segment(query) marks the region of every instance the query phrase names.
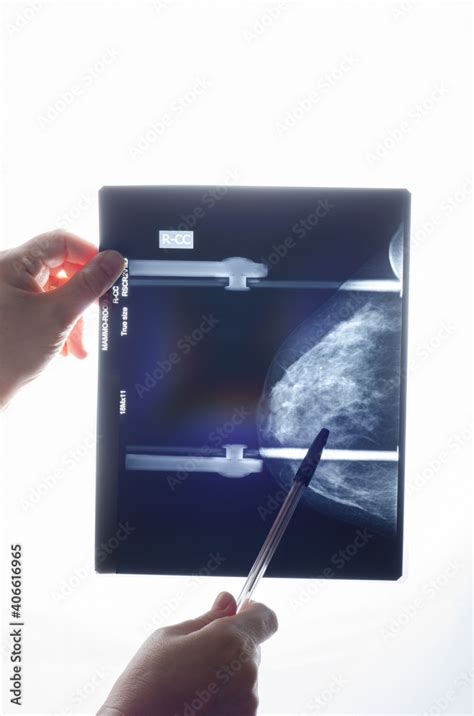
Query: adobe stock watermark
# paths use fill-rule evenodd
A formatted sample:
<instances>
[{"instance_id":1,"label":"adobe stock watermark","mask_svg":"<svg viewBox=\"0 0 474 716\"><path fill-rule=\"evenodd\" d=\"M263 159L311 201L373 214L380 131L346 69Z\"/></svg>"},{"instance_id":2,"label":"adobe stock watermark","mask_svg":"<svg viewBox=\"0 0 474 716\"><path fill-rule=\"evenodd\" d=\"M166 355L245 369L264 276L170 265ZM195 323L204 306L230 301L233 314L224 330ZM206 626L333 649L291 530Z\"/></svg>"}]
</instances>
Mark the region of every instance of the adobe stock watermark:
<instances>
[{"instance_id":1,"label":"adobe stock watermark","mask_svg":"<svg viewBox=\"0 0 474 716\"><path fill-rule=\"evenodd\" d=\"M410 625L429 604L433 602L440 592L444 590L464 569L465 565L457 559L452 559L443 569L441 572L435 575L424 583L418 594L401 610L396 614L390 618L380 631L381 640L388 641L393 640L402 631Z\"/></svg>"},{"instance_id":2,"label":"adobe stock watermark","mask_svg":"<svg viewBox=\"0 0 474 716\"><path fill-rule=\"evenodd\" d=\"M247 638L244 644L235 658L229 660L229 662L221 664L215 672L214 679L209 682L204 688L196 690L191 699L183 704L183 709L173 716L196 716L201 713L205 713L206 706L217 696L222 688L227 687L231 681L242 669L247 662L255 658L255 646L252 639Z\"/></svg>"},{"instance_id":3,"label":"adobe stock watermark","mask_svg":"<svg viewBox=\"0 0 474 716\"><path fill-rule=\"evenodd\" d=\"M323 580L328 580L336 577L340 571L356 557L366 546L375 535L366 528L361 529L357 529L355 538L343 547L334 552L330 557L328 565L316 574L314 579L308 582L297 594L290 602L293 612L307 605L312 599L323 591L327 586L328 582Z\"/></svg>"},{"instance_id":4,"label":"adobe stock watermark","mask_svg":"<svg viewBox=\"0 0 474 716\"><path fill-rule=\"evenodd\" d=\"M182 587L178 588L173 596L165 601L159 609L154 611L153 613L142 626L142 630L147 633L154 629L161 627L163 624L168 622L171 617L184 602L202 585L201 578L205 576L210 576L217 573L221 565L225 562L227 558L219 552L208 553L206 562L198 571L186 578Z\"/></svg>"},{"instance_id":5,"label":"adobe stock watermark","mask_svg":"<svg viewBox=\"0 0 474 716\"><path fill-rule=\"evenodd\" d=\"M95 449L96 441L96 437L94 432L91 430L85 433L80 441L64 453L58 464L39 480L27 488L19 502L22 511L27 513L38 506L67 476L75 468L87 457L92 454Z\"/></svg>"},{"instance_id":6,"label":"adobe stock watermark","mask_svg":"<svg viewBox=\"0 0 474 716\"><path fill-rule=\"evenodd\" d=\"M447 221L459 211L462 207L471 202L472 198L472 175L466 175L460 179L458 183L447 194L440 198L426 217L412 228L410 239L410 252L412 255L424 245L428 244L429 239L439 231Z\"/></svg>"},{"instance_id":7,"label":"adobe stock watermark","mask_svg":"<svg viewBox=\"0 0 474 716\"><path fill-rule=\"evenodd\" d=\"M86 704L96 693L103 683L104 679L110 679L112 672L106 667L102 667L94 671L86 680L74 689L67 704L54 713L58 716L65 716L70 714L77 713L77 708Z\"/></svg>"},{"instance_id":8,"label":"adobe stock watermark","mask_svg":"<svg viewBox=\"0 0 474 716\"><path fill-rule=\"evenodd\" d=\"M167 475L167 482L172 491L175 491L177 487L187 480L191 473L197 471L199 467L199 462L198 458L205 457L211 457L215 455L215 450L221 448L229 439L237 427L239 427L253 413L245 406L235 407L227 420L208 434L207 441L198 451L198 455L191 456L184 458L183 467L174 473Z\"/></svg>"},{"instance_id":9,"label":"adobe stock watermark","mask_svg":"<svg viewBox=\"0 0 474 716\"><path fill-rule=\"evenodd\" d=\"M265 521L270 517L275 514L276 510L280 508L284 501L288 493L282 489L272 494L271 493L267 494L264 504L257 507L257 511L260 518Z\"/></svg>"},{"instance_id":10,"label":"adobe stock watermark","mask_svg":"<svg viewBox=\"0 0 474 716\"><path fill-rule=\"evenodd\" d=\"M50 598L57 604L63 603L69 598L93 576L94 572L92 564L88 561L77 566L66 576L61 579L49 593Z\"/></svg>"},{"instance_id":11,"label":"adobe stock watermark","mask_svg":"<svg viewBox=\"0 0 474 716\"><path fill-rule=\"evenodd\" d=\"M154 11L157 15L161 15L172 8L172 7L176 5L176 0L153 0L151 6Z\"/></svg>"},{"instance_id":12,"label":"adobe stock watermark","mask_svg":"<svg viewBox=\"0 0 474 716\"><path fill-rule=\"evenodd\" d=\"M56 97L36 119L38 125L41 130L49 129L66 111L80 99L97 83L107 70L115 64L120 57L119 52L116 47L108 47L104 51L96 60L89 64L86 70L78 76L76 80Z\"/></svg>"},{"instance_id":13,"label":"adobe stock watermark","mask_svg":"<svg viewBox=\"0 0 474 716\"><path fill-rule=\"evenodd\" d=\"M61 229L67 229L78 222L80 218L89 212L95 207L96 197L95 192L85 190L80 192L73 202L58 213L55 218L55 225Z\"/></svg>"},{"instance_id":14,"label":"adobe stock watermark","mask_svg":"<svg viewBox=\"0 0 474 716\"><path fill-rule=\"evenodd\" d=\"M189 334L185 334L180 337L176 344L176 349L170 352L166 358L157 361L153 368L146 372L142 382L135 383L134 388L140 398L155 388L158 384L176 365L180 364L184 356L187 356L219 323L219 319L212 314L202 314L200 323Z\"/></svg>"},{"instance_id":15,"label":"adobe stock watermark","mask_svg":"<svg viewBox=\"0 0 474 716\"><path fill-rule=\"evenodd\" d=\"M472 440L472 424L468 423L461 431L451 434L446 442L428 462L420 469L415 473L409 475L406 481L406 494L411 497L417 495L429 485L454 456L458 454Z\"/></svg>"},{"instance_id":16,"label":"adobe stock watermark","mask_svg":"<svg viewBox=\"0 0 474 716\"><path fill-rule=\"evenodd\" d=\"M368 154L366 158L368 164L372 167L376 167L396 149L406 138L413 131L430 115L437 109L441 102L449 93L449 88L441 82L437 82L427 95L412 105L405 116L389 129L385 133L380 139L376 141L374 148Z\"/></svg>"},{"instance_id":17,"label":"adobe stock watermark","mask_svg":"<svg viewBox=\"0 0 474 716\"><path fill-rule=\"evenodd\" d=\"M280 117L276 122L275 127L276 134L280 138L285 138L292 131L317 108L330 92L337 88L357 66L358 58L354 52L347 52L337 61L335 65L319 77L311 88L297 99Z\"/></svg>"},{"instance_id":18,"label":"adobe stock watermark","mask_svg":"<svg viewBox=\"0 0 474 716\"><path fill-rule=\"evenodd\" d=\"M254 44L266 36L273 27L277 23L283 18L287 11L296 7L297 5L294 0L279 0L274 5L268 6L254 19L252 23L243 30L242 35L244 42L249 46Z\"/></svg>"},{"instance_id":19,"label":"adobe stock watermark","mask_svg":"<svg viewBox=\"0 0 474 716\"><path fill-rule=\"evenodd\" d=\"M99 563L104 561L119 548L120 544L126 541L130 535L136 530L136 526L131 525L128 520L126 523L119 522L118 527L115 533L103 543L96 547L96 557Z\"/></svg>"},{"instance_id":20,"label":"adobe stock watermark","mask_svg":"<svg viewBox=\"0 0 474 716\"><path fill-rule=\"evenodd\" d=\"M133 161L139 160L149 153L154 146L174 127L176 123L184 117L212 87L212 83L210 78L206 76L200 76L193 80L190 86L172 101L162 114L151 121L150 125L144 128L133 142L128 147L127 151L129 158Z\"/></svg>"},{"instance_id":21,"label":"adobe stock watermark","mask_svg":"<svg viewBox=\"0 0 474 716\"><path fill-rule=\"evenodd\" d=\"M20 5L20 7L13 18L7 22L6 27L9 38L17 35L28 27L47 6L47 4L43 2L34 2L24 5Z\"/></svg>"},{"instance_id":22,"label":"adobe stock watermark","mask_svg":"<svg viewBox=\"0 0 474 716\"><path fill-rule=\"evenodd\" d=\"M434 700L423 714L423 716L437 716L446 713L458 696L459 692L465 689L469 688L472 695L472 688L474 676L474 668L469 669L464 669L457 674L443 693ZM452 713L451 709L449 712Z\"/></svg>"},{"instance_id":23,"label":"adobe stock watermark","mask_svg":"<svg viewBox=\"0 0 474 716\"><path fill-rule=\"evenodd\" d=\"M92 562L88 560L78 565L65 576L61 578L55 586L50 590L49 595L53 602L57 605L62 604L76 593L80 588L86 584L95 573ZM96 550L96 554L99 562L102 562L119 547L119 545L127 540L130 535L137 529L128 522L124 523L120 522L116 531L111 537L100 545Z\"/></svg>"},{"instance_id":24,"label":"adobe stock watermark","mask_svg":"<svg viewBox=\"0 0 474 716\"><path fill-rule=\"evenodd\" d=\"M320 713L324 713L332 701L346 688L349 683L348 679L343 674L335 673L325 687L313 696L309 697L305 703L303 714Z\"/></svg>"},{"instance_id":25,"label":"adobe stock watermark","mask_svg":"<svg viewBox=\"0 0 474 716\"><path fill-rule=\"evenodd\" d=\"M412 14L414 10L418 8L420 4L419 0L400 0L392 4L389 8L390 15L391 19L395 22L399 22L405 19Z\"/></svg>"},{"instance_id":26,"label":"adobe stock watermark","mask_svg":"<svg viewBox=\"0 0 474 716\"><path fill-rule=\"evenodd\" d=\"M455 325L443 319L432 335L427 339L422 342L417 343L410 352L407 363L407 367L397 375L390 378L377 378L372 383L373 391L382 397L398 389L400 384L400 379L404 379L408 377L412 378L426 363L430 359L450 341L456 334Z\"/></svg>"},{"instance_id":27,"label":"adobe stock watermark","mask_svg":"<svg viewBox=\"0 0 474 716\"><path fill-rule=\"evenodd\" d=\"M178 222L175 228L181 231L194 230L202 219L228 194L230 187L236 184L240 177L240 170L233 168L229 168L225 173L222 185L210 188L205 191L200 198L199 202L190 210L187 213L179 215Z\"/></svg>"},{"instance_id":28,"label":"adobe stock watermark","mask_svg":"<svg viewBox=\"0 0 474 716\"><path fill-rule=\"evenodd\" d=\"M325 198L318 200L313 209L305 216L300 218L293 224L289 233L281 242L274 243L268 255L260 257L260 261L266 265L269 271L287 257L291 250L297 246L297 241L302 239L311 231L335 208L335 204Z\"/></svg>"},{"instance_id":29,"label":"adobe stock watermark","mask_svg":"<svg viewBox=\"0 0 474 716\"><path fill-rule=\"evenodd\" d=\"M408 363L408 375L416 371L420 363L424 363L447 342L456 335L455 324L447 320L443 320L436 329L435 333L422 343L417 343L413 350Z\"/></svg>"}]
</instances>

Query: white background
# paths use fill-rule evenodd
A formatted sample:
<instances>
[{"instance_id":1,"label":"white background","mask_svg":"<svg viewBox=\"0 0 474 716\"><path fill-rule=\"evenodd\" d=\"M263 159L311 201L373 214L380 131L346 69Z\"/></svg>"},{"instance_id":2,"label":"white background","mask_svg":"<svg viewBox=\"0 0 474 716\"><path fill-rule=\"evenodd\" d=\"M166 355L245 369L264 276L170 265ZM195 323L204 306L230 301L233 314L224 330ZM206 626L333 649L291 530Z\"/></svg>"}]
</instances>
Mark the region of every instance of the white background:
<instances>
[{"instance_id":1,"label":"white background","mask_svg":"<svg viewBox=\"0 0 474 716\"><path fill-rule=\"evenodd\" d=\"M4 201L2 241L8 248L57 225L98 241L97 190L104 184L220 184L231 175L238 184L380 187L407 187L412 193L412 236L405 555L404 577L397 583L263 581L257 596L278 611L280 631L264 648L260 677L261 713L466 714L471 713L471 627L469 346L468 335L470 212L470 2L293 2L185 3L169 0L155 3L28 3L3 6L4 99L7 112L4 136ZM219 589L238 591L242 580L211 578L194 587L184 578L95 575L93 569L96 366L96 311L88 313L89 360L57 359L43 377L20 394L4 415L2 473L7 519L1 550L6 558L11 541L24 544L25 637L24 702L23 713L94 713L114 679L152 628L206 611ZM5 657L9 643L6 631L1 644Z\"/></svg>"}]
</instances>

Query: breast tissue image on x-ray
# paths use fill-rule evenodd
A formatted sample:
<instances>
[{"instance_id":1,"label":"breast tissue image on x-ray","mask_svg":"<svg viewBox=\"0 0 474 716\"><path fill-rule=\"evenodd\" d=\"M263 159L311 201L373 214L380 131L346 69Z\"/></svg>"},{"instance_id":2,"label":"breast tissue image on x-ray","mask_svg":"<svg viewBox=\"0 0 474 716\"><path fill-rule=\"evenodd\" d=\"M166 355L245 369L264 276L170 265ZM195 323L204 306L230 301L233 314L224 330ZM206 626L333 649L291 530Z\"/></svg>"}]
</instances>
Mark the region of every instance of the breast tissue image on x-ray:
<instances>
[{"instance_id":1,"label":"breast tissue image on x-ray","mask_svg":"<svg viewBox=\"0 0 474 716\"><path fill-rule=\"evenodd\" d=\"M266 575L281 577L352 579L398 579L402 572L409 215L411 195L405 190L205 186L103 187L100 192L100 249L118 249L127 259L124 273L101 301L100 312L97 454L96 569L100 572L246 576L309 447L321 427L329 428L330 436L314 478L306 490Z\"/></svg>"}]
</instances>

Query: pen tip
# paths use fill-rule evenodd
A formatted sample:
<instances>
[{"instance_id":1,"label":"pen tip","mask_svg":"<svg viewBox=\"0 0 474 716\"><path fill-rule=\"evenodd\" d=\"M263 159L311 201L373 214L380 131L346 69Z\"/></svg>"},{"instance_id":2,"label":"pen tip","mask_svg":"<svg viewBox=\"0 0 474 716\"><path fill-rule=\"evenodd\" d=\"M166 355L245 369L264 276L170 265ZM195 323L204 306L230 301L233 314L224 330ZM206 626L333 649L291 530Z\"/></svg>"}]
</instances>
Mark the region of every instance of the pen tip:
<instances>
[{"instance_id":1,"label":"pen tip","mask_svg":"<svg viewBox=\"0 0 474 716\"><path fill-rule=\"evenodd\" d=\"M311 480L318 465L329 435L329 429L323 428L318 434L311 445L303 461L297 471L297 472L293 480L303 482L307 487Z\"/></svg>"},{"instance_id":2,"label":"pen tip","mask_svg":"<svg viewBox=\"0 0 474 716\"><path fill-rule=\"evenodd\" d=\"M329 435L329 430L325 428L323 428L319 433L317 438L323 448L328 439Z\"/></svg>"}]
</instances>

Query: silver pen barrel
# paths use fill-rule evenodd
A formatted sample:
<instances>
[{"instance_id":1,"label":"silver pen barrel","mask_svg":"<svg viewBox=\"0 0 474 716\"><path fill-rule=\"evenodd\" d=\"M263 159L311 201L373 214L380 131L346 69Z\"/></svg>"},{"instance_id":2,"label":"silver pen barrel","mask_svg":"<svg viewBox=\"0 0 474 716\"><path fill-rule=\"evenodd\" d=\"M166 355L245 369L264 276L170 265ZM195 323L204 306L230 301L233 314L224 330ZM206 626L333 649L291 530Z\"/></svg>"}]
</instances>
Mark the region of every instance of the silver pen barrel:
<instances>
[{"instance_id":1,"label":"silver pen barrel","mask_svg":"<svg viewBox=\"0 0 474 716\"><path fill-rule=\"evenodd\" d=\"M279 544L295 510L305 486L303 482L293 482L287 496L284 501L263 545L252 567L242 590L237 600L237 610L250 598L259 581L263 576Z\"/></svg>"},{"instance_id":2,"label":"silver pen barrel","mask_svg":"<svg viewBox=\"0 0 474 716\"><path fill-rule=\"evenodd\" d=\"M329 431L323 427L313 442L308 451L295 476L289 491L276 517L260 551L249 573L243 588L237 600L237 611L249 600L258 583L263 576L278 546L289 523L304 490L309 484L319 463L321 455L328 438Z\"/></svg>"}]
</instances>

